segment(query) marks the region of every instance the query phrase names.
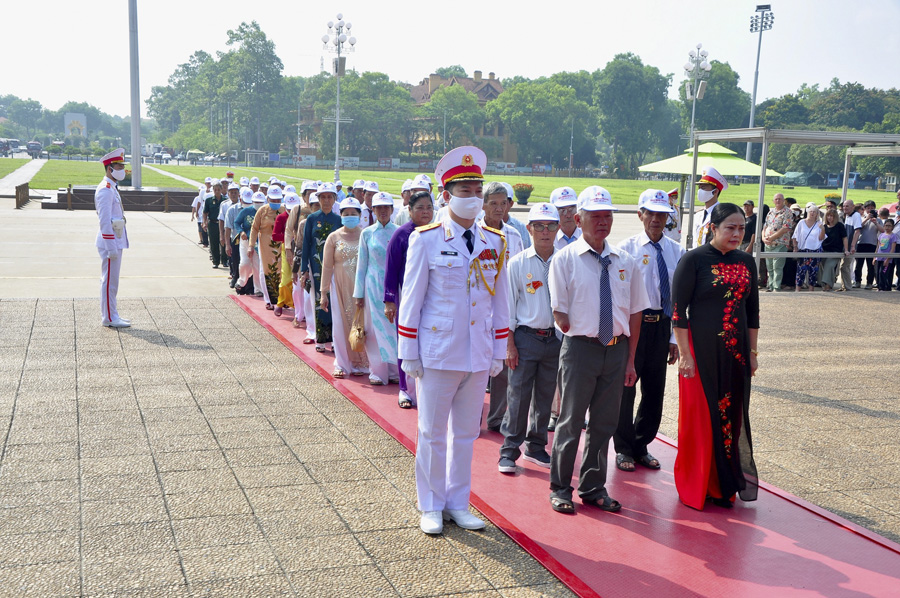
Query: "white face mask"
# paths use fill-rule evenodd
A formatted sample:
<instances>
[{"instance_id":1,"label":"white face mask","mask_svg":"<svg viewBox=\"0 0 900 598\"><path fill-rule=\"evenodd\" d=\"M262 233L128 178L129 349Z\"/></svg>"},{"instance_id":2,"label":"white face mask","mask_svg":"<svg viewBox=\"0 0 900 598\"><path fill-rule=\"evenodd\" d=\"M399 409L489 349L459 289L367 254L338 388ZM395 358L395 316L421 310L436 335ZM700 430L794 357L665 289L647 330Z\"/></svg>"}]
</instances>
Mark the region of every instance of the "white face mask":
<instances>
[{"instance_id":1,"label":"white face mask","mask_svg":"<svg viewBox=\"0 0 900 598\"><path fill-rule=\"evenodd\" d=\"M698 189L698 195L697 193L698 198L701 202L705 203L711 200L714 196L714 192L711 190Z\"/></svg>"},{"instance_id":2,"label":"white face mask","mask_svg":"<svg viewBox=\"0 0 900 598\"><path fill-rule=\"evenodd\" d=\"M464 198L455 196L451 194L449 204L449 209L458 217L464 219L475 219L481 211L483 204L483 199L476 196Z\"/></svg>"},{"instance_id":3,"label":"white face mask","mask_svg":"<svg viewBox=\"0 0 900 598\"><path fill-rule=\"evenodd\" d=\"M118 170L116 169L112 169L111 174L112 178L117 181L121 181L125 178L126 174L125 169Z\"/></svg>"}]
</instances>

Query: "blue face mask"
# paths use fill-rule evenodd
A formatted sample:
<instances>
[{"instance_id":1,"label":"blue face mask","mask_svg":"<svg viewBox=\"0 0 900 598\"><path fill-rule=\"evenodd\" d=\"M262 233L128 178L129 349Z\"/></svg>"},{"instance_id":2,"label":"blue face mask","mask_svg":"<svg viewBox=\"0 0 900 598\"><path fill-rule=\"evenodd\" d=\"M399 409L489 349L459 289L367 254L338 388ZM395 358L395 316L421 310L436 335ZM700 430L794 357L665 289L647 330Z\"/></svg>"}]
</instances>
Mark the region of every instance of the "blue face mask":
<instances>
[{"instance_id":1,"label":"blue face mask","mask_svg":"<svg viewBox=\"0 0 900 598\"><path fill-rule=\"evenodd\" d=\"M280 209L281 205L280 203L275 203L269 202L269 206L272 210L276 210Z\"/></svg>"},{"instance_id":2,"label":"blue face mask","mask_svg":"<svg viewBox=\"0 0 900 598\"><path fill-rule=\"evenodd\" d=\"M341 216L342 226L349 228L357 228L360 222L360 216Z\"/></svg>"}]
</instances>

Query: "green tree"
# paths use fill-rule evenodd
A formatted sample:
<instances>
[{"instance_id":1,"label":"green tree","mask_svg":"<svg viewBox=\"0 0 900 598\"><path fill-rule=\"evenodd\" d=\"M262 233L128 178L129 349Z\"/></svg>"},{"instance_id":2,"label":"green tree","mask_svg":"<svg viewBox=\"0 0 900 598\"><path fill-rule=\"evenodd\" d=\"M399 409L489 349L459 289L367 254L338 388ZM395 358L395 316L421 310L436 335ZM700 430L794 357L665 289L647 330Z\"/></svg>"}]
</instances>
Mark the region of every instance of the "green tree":
<instances>
[{"instance_id":1,"label":"green tree","mask_svg":"<svg viewBox=\"0 0 900 598\"><path fill-rule=\"evenodd\" d=\"M485 107L486 115L491 122L501 121L517 145L519 160L525 163L541 162L550 163L558 167L568 167L570 146L579 148L579 166L595 159L592 150L586 156L583 147L592 148L596 118L587 104L577 99L575 90L550 81L541 83L533 82L519 84L504 92Z\"/></svg>"},{"instance_id":2,"label":"green tree","mask_svg":"<svg viewBox=\"0 0 900 598\"><path fill-rule=\"evenodd\" d=\"M739 76L727 63L712 61L712 67L703 99L696 103L695 130L712 130L744 127L748 125L751 100L750 94L738 88ZM689 130L691 117L692 101L687 100L683 83L678 92L685 108L685 128Z\"/></svg>"},{"instance_id":3,"label":"green tree","mask_svg":"<svg viewBox=\"0 0 900 598\"><path fill-rule=\"evenodd\" d=\"M870 156L855 158L855 162L856 170L860 172L883 174L890 172L895 174L900 173L900 157L885 157ZM896 112L887 113L881 123L867 123L863 130L868 133L879 133L900 134L900 109Z\"/></svg>"},{"instance_id":4,"label":"green tree","mask_svg":"<svg viewBox=\"0 0 900 598\"><path fill-rule=\"evenodd\" d=\"M448 149L473 142L477 130L484 123L484 113L478 102L477 96L457 84L447 87L442 87L433 93L429 101L420 110L423 120L423 127L429 134L432 141L431 153L440 153L444 145L443 133L444 129L444 119L446 115L446 145Z\"/></svg>"},{"instance_id":5,"label":"green tree","mask_svg":"<svg viewBox=\"0 0 900 598\"><path fill-rule=\"evenodd\" d=\"M24 128L27 138L30 140L36 131L36 125L42 113L43 109L40 102L29 98L28 100L24 100L18 99L11 102L8 108L8 115L11 120Z\"/></svg>"},{"instance_id":6,"label":"green tree","mask_svg":"<svg viewBox=\"0 0 900 598\"><path fill-rule=\"evenodd\" d=\"M799 97L793 94L788 94L776 99L762 110L757 109L758 125L775 129L794 128L798 125L804 125L809 124L810 110L800 101Z\"/></svg>"},{"instance_id":7,"label":"green tree","mask_svg":"<svg viewBox=\"0 0 900 598\"><path fill-rule=\"evenodd\" d=\"M638 56L629 53L617 55L601 70L594 73L594 105L598 111L600 129L605 139L613 145L613 155L621 150L626 158L628 171L633 171L654 143L652 129L660 119L660 113L666 109L666 94L672 75L663 76L656 67L644 65Z\"/></svg>"},{"instance_id":8,"label":"green tree","mask_svg":"<svg viewBox=\"0 0 900 598\"><path fill-rule=\"evenodd\" d=\"M194 122L182 126L174 133L165 138L165 145L171 147L177 151L187 151L195 149L199 149L205 152L218 152L222 150L223 140L219 139L210 132L203 122Z\"/></svg>"},{"instance_id":9,"label":"green tree","mask_svg":"<svg viewBox=\"0 0 900 598\"><path fill-rule=\"evenodd\" d=\"M862 130L866 123L881 123L884 117L884 98L874 90L866 88L858 83L847 83L842 85L835 79L827 92L813 104L811 117L812 121L830 128L835 127L848 127L855 130Z\"/></svg>"},{"instance_id":10,"label":"green tree","mask_svg":"<svg viewBox=\"0 0 900 598\"><path fill-rule=\"evenodd\" d=\"M468 76L465 70L462 66L457 64L458 65L453 65L439 68L435 70L435 74L445 78L456 77L462 77L464 78Z\"/></svg>"}]
</instances>

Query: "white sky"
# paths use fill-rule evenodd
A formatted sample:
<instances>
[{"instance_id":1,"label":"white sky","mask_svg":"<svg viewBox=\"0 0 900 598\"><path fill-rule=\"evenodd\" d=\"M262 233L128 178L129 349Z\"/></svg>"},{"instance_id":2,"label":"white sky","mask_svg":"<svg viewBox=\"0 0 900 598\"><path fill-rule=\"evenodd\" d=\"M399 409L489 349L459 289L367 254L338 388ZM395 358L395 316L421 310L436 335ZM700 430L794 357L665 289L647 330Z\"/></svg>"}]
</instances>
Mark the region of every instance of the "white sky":
<instances>
[{"instance_id":1,"label":"white sky","mask_svg":"<svg viewBox=\"0 0 900 598\"><path fill-rule=\"evenodd\" d=\"M320 38L339 10L353 24L352 33L358 38L357 51L348 56L348 68L385 72L394 80L417 83L438 67L461 63L471 77L473 70L493 71L501 78L518 74L532 78L560 71L601 69L616 53L633 52L665 74L676 74L670 96L675 98L689 50L701 41L714 59L729 63L741 75L740 87L752 93L758 35L749 33L749 21L757 3L728 0L566 0L545 4L516 1L448 2L347 0L337 3L272 0L138 0L141 94L143 115L152 85L164 85L178 64L185 62L195 50L226 50L226 30L256 19L275 45L286 75L310 76L318 72L322 55L327 69L332 55L325 54ZM4 46L0 60L0 93L35 99L55 110L67 101L85 101L111 114L126 115L130 110L127 0L37 1L3 0ZM776 0L771 3L775 16L774 28L763 35L758 101L793 92L804 82L826 87L833 77L884 89L900 86L900 2L896 0Z\"/></svg>"}]
</instances>

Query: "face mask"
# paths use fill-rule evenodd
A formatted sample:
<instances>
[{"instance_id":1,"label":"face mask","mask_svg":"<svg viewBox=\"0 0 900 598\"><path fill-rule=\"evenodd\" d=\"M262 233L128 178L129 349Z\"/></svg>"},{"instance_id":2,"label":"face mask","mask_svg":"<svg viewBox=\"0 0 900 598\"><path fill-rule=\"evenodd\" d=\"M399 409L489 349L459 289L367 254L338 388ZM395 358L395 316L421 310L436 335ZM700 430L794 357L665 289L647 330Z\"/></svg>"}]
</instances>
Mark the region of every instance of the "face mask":
<instances>
[{"instance_id":1,"label":"face mask","mask_svg":"<svg viewBox=\"0 0 900 598\"><path fill-rule=\"evenodd\" d=\"M360 220L360 216L341 216L342 226L349 228L355 228L359 226Z\"/></svg>"},{"instance_id":2,"label":"face mask","mask_svg":"<svg viewBox=\"0 0 900 598\"><path fill-rule=\"evenodd\" d=\"M111 173L112 178L116 180L117 181L121 181L125 179L126 173L124 169L119 170L115 169L113 169Z\"/></svg>"},{"instance_id":3,"label":"face mask","mask_svg":"<svg viewBox=\"0 0 900 598\"><path fill-rule=\"evenodd\" d=\"M269 202L269 206L272 210L276 210L280 209L281 205L280 203L275 203Z\"/></svg>"},{"instance_id":4,"label":"face mask","mask_svg":"<svg viewBox=\"0 0 900 598\"><path fill-rule=\"evenodd\" d=\"M481 211L483 204L483 199L476 196L464 198L458 197L451 194L449 204L449 209L458 217L464 219L475 219Z\"/></svg>"},{"instance_id":5,"label":"face mask","mask_svg":"<svg viewBox=\"0 0 900 598\"><path fill-rule=\"evenodd\" d=\"M705 203L713 199L714 194L715 193L711 190L698 189L698 198L701 202Z\"/></svg>"}]
</instances>

